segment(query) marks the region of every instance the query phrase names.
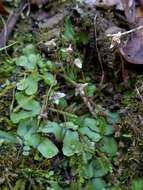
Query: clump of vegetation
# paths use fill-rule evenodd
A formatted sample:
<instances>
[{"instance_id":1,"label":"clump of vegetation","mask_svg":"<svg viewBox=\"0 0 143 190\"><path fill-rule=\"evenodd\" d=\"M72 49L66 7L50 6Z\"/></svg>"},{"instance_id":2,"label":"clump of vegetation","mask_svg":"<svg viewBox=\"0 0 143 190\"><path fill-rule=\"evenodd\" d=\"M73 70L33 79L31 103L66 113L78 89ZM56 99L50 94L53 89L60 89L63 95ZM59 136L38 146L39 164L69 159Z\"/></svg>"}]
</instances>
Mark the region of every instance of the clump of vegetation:
<instances>
[{"instance_id":1,"label":"clump of vegetation","mask_svg":"<svg viewBox=\"0 0 143 190\"><path fill-rule=\"evenodd\" d=\"M83 46L86 50L90 43L90 37L86 30L90 25L89 23L78 31L73 23L74 19L70 16L65 19L63 30L59 40L53 39L44 44L44 53L49 52L48 57L40 52L36 47L35 42L24 45L19 45L24 47L10 58L3 63L6 67L9 60L10 64L3 75L10 78L2 85L0 95L1 98L0 103L1 109L0 113L2 116L0 120L0 149L1 159L0 164L2 175L0 178L0 184L2 189L19 189L75 190L120 190L124 189L140 190L143 186L141 172L131 172L123 168L124 172L120 171L121 166L133 165L133 160L137 161L139 157L134 157L132 139L136 140L134 134L134 128L129 129L132 121L129 114L127 118L128 110L131 110L131 118L136 105L139 110L140 115L142 108L138 106L139 102L137 92L132 90L127 90L120 84L116 84L114 92L119 94L125 91L120 100L120 105L123 108L115 109L117 108L108 109L108 101L107 101L109 90L104 93L106 85L101 87L94 83L91 77L91 73L82 70L86 60L84 53L79 48ZM140 139L137 143L140 154L142 146ZM8 77L14 73L15 78ZM124 152L125 158L121 158ZM130 120L124 121L125 117ZM96 70L100 71L98 65ZM143 158L140 156L140 163ZM129 151L125 155L124 151ZM126 189L126 183L129 183ZM16 68L16 73L13 69Z\"/></svg>"}]
</instances>

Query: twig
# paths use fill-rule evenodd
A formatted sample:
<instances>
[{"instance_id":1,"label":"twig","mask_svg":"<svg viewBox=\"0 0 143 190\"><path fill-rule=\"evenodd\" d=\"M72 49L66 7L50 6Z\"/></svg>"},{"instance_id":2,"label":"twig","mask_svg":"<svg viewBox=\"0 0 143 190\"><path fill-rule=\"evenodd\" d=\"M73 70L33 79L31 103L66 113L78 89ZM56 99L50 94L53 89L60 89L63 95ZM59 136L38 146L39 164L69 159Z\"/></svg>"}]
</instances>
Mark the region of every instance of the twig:
<instances>
[{"instance_id":1,"label":"twig","mask_svg":"<svg viewBox=\"0 0 143 190\"><path fill-rule=\"evenodd\" d=\"M1 15L0 17L4 26L4 30L3 28L4 34L4 39L6 42L7 31L7 27L5 21ZM2 49L2 48L1 47L1 49Z\"/></svg>"},{"instance_id":2,"label":"twig","mask_svg":"<svg viewBox=\"0 0 143 190\"><path fill-rule=\"evenodd\" d=\"M96 117L95 105L93 105L93 103L89 101L88 97L86 96L85 89L83 89L87 86L86 82L85 84L77 83L68 77L68 76L61 74L57 73L67 81L73 85L76 89L75 88L76 94L76 95L80 95L80 96L82 99L84 103L87 107L93 117Z\"/></svg>"},{"instance_id":3,"label":"twig","mask_svg":"<svg viewBox=\"0 0 143 190\"><path fill-rule=\"evenodd\" d=\"M98 59L101 69L102 76L101 77L100 85L102 85L102 84L104 80L104 74L105 76L104 71L104 70L102 62L100 53L98 47L97 41L96 39L95 41L95 42L97 53ZM95 14L94 20L94 24L95 40L96 38L97 37L96 24L97 14L96 16Z\"/></svg>"},{"instance_id":4,"label":"twig","mask_svg":"<svg viewBox=\"0 0 143 190\"><path fill-rule=\"evenodd\" d=\"M4 27L0 34L0 48L3 48L6 44L15 26L20 15L25 7L26 1L27 0L21 0L19 5L14 12L10 14L8 19L6 23L5 25L4 23Z\"/></svg>"},{"instance_id":5,"label":"twig","mask_svg":"<svg viewBox=\"0 0 143 190\"><path fill-rule=\"evenodd\" d=\"M8 45L1 48L0 47L0 51L7 50L5 49L9 48L17 43L18 42L14 42L14 43Z\"/></svg>"},{"instance_id":6,"label":"twig","mask_svg":"<svg viewBox=\"0 0 143 190\"><path fill-rule=\"evenodd\" d=\"M143 25L142 25L138 27L125 32L122 32L121 34L121 32L113 34L108 34L105 36L109 37L113 37L121 35L120 36L120 37L131 33L134 32L136 32L138 30L143 29Z\"/></svg>"},{"instance_id":7,"label":"twig","mask_svg":"<svg viewBox=\"0 0 143 190\"><path fill-rule=\"evenodd\" d=\"M90 112L93 117L96 117L95 104L94 106L93 102L90 101L86 95L85 91L85 87L89 84L86 84L88 83L82 84L77 83L76 86L76 95L80 95L80 96L82 99L84 103Z\"/></svg>"},{"instance_id":8,"label":"twig","mask_svg":"<svg viewBox=\"0 0 143 190\"><path fill-rule=\"evenodd\" d=\"M137 86L135 86L136 91L138 95L142 102L143 102L143 98L142 95L141 95L139 90Z\"/></svg>"}]
</instances>

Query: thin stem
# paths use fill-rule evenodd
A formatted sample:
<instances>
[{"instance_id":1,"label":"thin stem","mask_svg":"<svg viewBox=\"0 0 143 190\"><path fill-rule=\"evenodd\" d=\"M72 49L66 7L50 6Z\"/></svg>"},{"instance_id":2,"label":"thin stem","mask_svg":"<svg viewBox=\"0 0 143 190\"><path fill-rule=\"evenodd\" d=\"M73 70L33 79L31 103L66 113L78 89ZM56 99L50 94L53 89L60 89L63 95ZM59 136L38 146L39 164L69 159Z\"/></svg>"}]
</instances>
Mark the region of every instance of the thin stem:
<instances>
[{"instance_id":1,"label":"thin stem","mask_svg":"<svg viewBox=\"0 0 143 190\"><path fill-rule=\"evenodd\" d=\"M112 34L107 34L107 38L108 37L121 36L129 34L133 32L136 32L138 30L143 29L143 25L142 25L138 27L125 32Z\"/></svg>"},{"instance_id":2,"label":"thin stem","mask_svg":"<svg viewBox=\"0 0 143 190\"><path fill-rule=\"evenodd\" d=\"M77 116L73 114L66 112L64 112L64 111L53 108L49 108L50 111L54 112L58 112L60 114L71 117L77 118Z\"/></svg>"}]
</instances>

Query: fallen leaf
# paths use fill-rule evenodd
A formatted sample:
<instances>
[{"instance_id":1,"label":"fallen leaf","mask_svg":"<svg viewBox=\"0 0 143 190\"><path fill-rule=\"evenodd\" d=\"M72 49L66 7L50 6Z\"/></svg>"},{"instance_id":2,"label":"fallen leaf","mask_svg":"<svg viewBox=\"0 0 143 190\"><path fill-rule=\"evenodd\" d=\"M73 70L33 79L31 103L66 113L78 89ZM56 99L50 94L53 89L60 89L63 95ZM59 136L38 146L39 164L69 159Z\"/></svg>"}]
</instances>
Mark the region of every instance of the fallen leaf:
<instances>
[{"instance_id":1,"label":"fallen leaf","mask_svg":"<svg viewBox=\"0 0 143 190\"><path fill-rule=\"evenodd\" d=\"M123 0L121 1L124 2L125 15L126 15L128 21L132 23L137 29L133 28L134 32L131 35L130 39L128 40L126 44L122 45L119 49L120 52L123 57L126 61L130 63L139 65L143 64L143 27L143 0L138 0L137 3L138 3L136 8L135 3L135 1L130 2L130 0L125 1ZM131 7L131 11L130 9ZM139 27L141 28L138 28Z\"/></svg>"},{"instance_id":2,"label":"fallen leaf","mask_svg":"<svg viewBox=\"0 0 143 190\"><path fill-rule=\"evenodd\" d=\"M136 4L134 0L128 0L124 1L126 0L121 0L122 4L125 14L126 18L127 18L128 22L133 23L135 22L136 12Z\"/></svg>"},{"instance_id":3,"label":"fallen leaf","mask_svg":"<svg viewBox=\"0 0 143 190\"><path fill-rule=\"evenodd\" d=\"M143 64L143 50L142 52L143 48L143 28L139 28L141 29L135 31L131 36L131 37L127 42L127 43L121 46L119 50L121 54L127 62L134 64ZM141 14L140 13L140 17L138 16L136 17L135 22L137 27L143 25L143 18Z\"/></svg>"}]
</instances>

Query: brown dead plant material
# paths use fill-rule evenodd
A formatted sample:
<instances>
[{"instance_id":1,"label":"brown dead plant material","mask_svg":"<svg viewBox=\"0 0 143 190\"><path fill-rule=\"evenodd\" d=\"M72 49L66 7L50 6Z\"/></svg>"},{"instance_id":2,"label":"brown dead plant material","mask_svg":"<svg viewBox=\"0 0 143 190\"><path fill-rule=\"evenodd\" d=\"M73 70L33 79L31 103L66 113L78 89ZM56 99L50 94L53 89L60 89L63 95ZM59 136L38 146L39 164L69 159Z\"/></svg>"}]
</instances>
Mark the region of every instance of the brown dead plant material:
<instances>
[{"instance_id":1,"label":"brown dead plant material","mask_svg":"<svg viewBox=\"0 0 143 190\"><path fill-rule=\"evenodd\" d=\"M142 0L136 2L133 0L128 0L126 1L122 0L123 9L127 20L132 28L131 30L121 33L113 34L109 34L108 37L112 37L112 42L111 47L114 46L115 42L118 44L119 50L119 51L125 60L129 63L138 65L142 65L143 63L143 55L142 51L143 47L143 1L140 1ZM130 38L125 44L121 43L120 39L122 36L130 34L131 32L131 36Z\"/></svg>"},{"instance_id":2,"label":"brown dead plant material","mask_svg":"<svg viewBox=\"0 0 143 190\"><path fill-rule=\"evenodd\" d=\"M0 15L8 15L9 13L5 6L4 6L3 2L0 2Z\"/></svg>"}]
</instances>

